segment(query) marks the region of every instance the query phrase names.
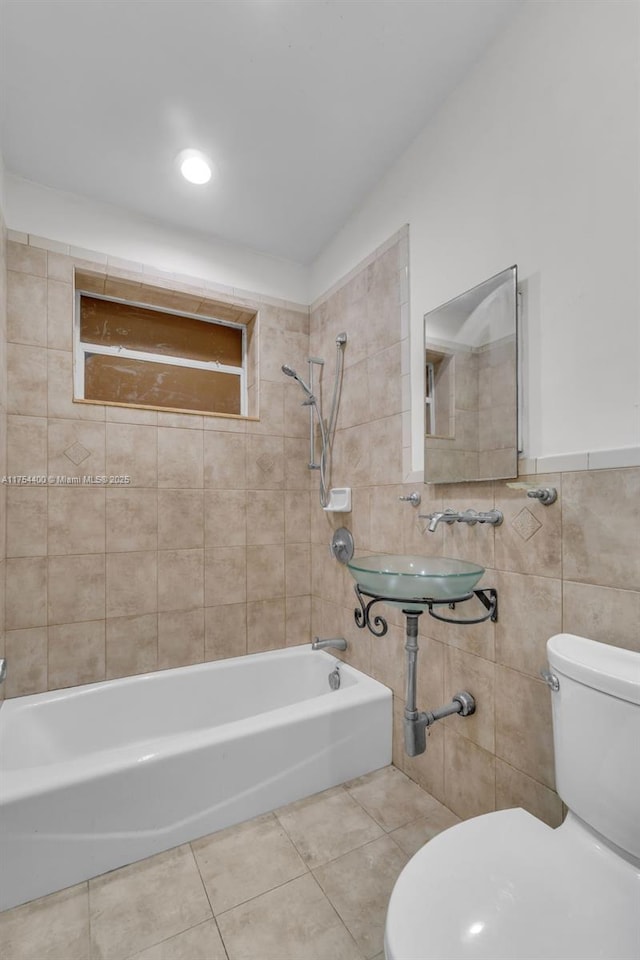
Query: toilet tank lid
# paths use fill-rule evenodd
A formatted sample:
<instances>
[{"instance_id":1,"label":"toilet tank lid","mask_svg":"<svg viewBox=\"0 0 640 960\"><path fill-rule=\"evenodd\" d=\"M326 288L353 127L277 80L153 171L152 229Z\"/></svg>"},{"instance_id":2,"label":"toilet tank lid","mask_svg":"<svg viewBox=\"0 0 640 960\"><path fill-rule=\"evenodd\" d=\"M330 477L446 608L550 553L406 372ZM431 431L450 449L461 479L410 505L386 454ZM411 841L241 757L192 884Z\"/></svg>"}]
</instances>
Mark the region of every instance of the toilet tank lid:
<instances>
[{"instance_id":1,"label":"toilet tank lid","mask_svg":"<svg viewBox=\"0 0 640 960\"><path fill-rule=\"evenodd\" d=\"M567 633L552 636L547 643L547 651L550 665L557 672L595 689L636 704L640 704L640 654L635 652Z\"/></svg>"}]
</instances>

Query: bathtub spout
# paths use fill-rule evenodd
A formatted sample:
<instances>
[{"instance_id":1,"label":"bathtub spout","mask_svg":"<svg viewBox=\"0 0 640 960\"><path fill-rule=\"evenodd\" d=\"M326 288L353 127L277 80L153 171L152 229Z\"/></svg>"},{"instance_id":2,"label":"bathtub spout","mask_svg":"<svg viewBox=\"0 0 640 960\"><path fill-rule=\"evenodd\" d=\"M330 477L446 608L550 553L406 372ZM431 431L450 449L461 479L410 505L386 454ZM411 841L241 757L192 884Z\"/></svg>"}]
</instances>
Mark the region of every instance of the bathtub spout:
<instances>
[{"instance_id":1,"label":"bathtub spout","mask_svg":"<svg viewBox=\"0 0 640 960\"><path fill-rule=\"evenodd\" d=\"M330 638L322 639L318 637L315 637L311 645L313 650L320 650L328 648L332 648L343 651L347 650L347 641L343 638Z\"/></svg>"}]
</instances>

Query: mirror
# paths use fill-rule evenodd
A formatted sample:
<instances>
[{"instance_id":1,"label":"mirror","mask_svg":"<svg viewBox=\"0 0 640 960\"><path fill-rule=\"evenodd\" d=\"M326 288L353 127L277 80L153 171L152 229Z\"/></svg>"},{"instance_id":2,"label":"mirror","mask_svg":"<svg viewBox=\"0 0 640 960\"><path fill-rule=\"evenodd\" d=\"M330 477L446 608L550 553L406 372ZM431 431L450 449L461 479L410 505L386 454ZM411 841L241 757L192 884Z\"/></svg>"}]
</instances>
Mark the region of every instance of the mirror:
<instances>
[{"instance_id":1,"label":"mirror","mask_svg":"<svg viewBox=\"0 0 640 960\"><path fill-rule=\"evenodd\" d=\"M430 312L425 315L425 483L444 483L513 478L517 476L518 435L517 399L517 267L513 266Z\"/></svg>"}]
</instances>

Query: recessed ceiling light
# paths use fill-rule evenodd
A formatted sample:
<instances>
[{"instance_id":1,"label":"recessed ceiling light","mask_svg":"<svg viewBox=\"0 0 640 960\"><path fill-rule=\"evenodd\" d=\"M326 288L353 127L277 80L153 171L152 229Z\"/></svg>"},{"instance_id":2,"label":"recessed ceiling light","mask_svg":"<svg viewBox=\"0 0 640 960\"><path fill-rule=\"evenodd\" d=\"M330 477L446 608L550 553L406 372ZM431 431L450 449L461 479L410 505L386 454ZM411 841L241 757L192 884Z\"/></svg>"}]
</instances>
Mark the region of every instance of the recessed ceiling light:
<instances>
[{"instance_id":1,"label":"recessed ceiling light","mask_svg":"<svg viewBox=\"0 0 640 960\"><path fill-rule=\"evenodd\" d=\"M207 183L211 179L212 173L212 168L210 163L206 157L199 151L192 149L188 149L182 151L179 155L178 160L180 167L180 171L185 179L192 183L200 185Z\"/></svg>"}]
</instances>

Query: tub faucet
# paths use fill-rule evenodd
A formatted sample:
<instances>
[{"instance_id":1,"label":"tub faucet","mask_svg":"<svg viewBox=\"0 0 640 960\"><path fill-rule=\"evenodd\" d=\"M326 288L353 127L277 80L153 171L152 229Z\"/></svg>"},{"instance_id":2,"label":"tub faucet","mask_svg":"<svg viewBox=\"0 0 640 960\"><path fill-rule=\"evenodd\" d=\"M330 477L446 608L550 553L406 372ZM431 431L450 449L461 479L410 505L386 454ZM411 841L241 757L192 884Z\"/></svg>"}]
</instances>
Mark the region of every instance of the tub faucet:
<instances>
[{"instance_id":1,"label":"tub faucet","mask_svg":"<svg viewBox=\"0 0 640 960\"><path fill-rule=\"evenodd\" d=\"M313 650L320 650L328 648L332 648L343 651L347 650L347 641L343 638L330 638L322 639L318 637L315 637L311 645Z\"/></svg>"}]
</instances>

